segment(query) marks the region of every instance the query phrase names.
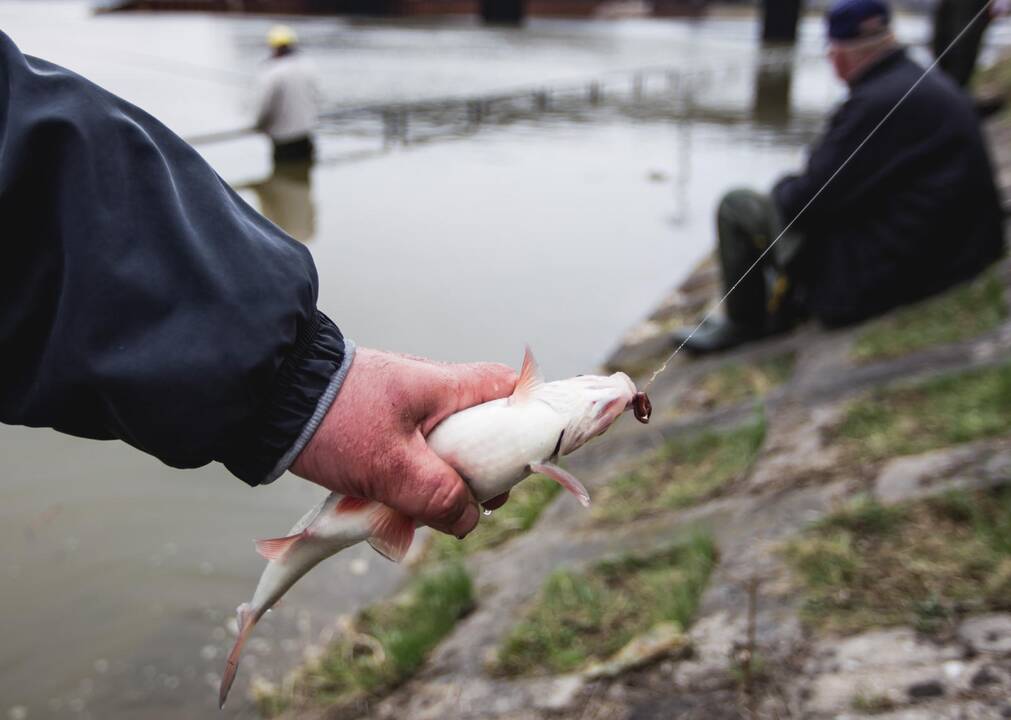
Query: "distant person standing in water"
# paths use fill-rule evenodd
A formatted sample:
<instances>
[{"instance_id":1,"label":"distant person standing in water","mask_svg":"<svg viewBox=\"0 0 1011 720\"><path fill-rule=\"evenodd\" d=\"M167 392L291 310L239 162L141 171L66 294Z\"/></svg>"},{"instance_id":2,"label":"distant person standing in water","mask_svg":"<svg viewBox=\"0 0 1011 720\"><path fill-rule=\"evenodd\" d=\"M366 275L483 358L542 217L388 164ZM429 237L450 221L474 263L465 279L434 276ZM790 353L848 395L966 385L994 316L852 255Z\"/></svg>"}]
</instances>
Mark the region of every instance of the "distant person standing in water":
<instances>
[{"instance_id":1,"label":"distant person standing in water","mask_svg":"<svg viewBox=\"0 0 1011 720\"><path fill-rule=\"evenodd\" d=\"M268 32L267 41L273 52L260 79L255 127L269 136L273 143L275 164L312 161L315 148L311 136L319 118L319 91L316 72L312 64L297 51L297 35L288 26L275 26Z\"/></svg>"}]
</instances>

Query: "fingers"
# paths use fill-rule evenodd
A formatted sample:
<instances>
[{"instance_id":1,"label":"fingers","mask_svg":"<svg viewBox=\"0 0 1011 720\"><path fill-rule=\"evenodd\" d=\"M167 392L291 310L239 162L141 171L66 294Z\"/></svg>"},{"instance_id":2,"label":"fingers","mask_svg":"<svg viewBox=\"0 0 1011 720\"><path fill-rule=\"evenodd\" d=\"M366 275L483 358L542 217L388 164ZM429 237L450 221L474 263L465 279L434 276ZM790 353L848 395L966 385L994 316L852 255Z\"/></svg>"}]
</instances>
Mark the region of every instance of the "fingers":
<instances>
[{"instance_id":1,"label":"fingers","mask_svg":"<svg viewBox=\"0 0 1011 720\"><path fill-rule=\"evenodd\" d=\"M487 510L492 511L499 508L507 502L509 498L509 493L507 492L488 500L481 505Z\"/></svg>"},{"instance_id":2,"label":"fingers","mask_svg":"<svg viewBox=\"0 0 1011 720\"><path fill-rule=\"evenodd\" d=\"M478 506L466 484L453 468L431 451L421 436L417 434L416 441L409 444L407 457L402 465L403 476L393 491L378 499L384 503L424 524L446 533L462 538L476 526L479 518Z\"/></svg>"},{"instance_id":3,"label":"fingers","mask_svg":"<svg viewBox=\"0 0 1011 720\"><path fill-rule=\"evenodd\" d=\"M460 410L492 400L508 396L515 386L517 376L515 371L507 366L497 363L470 363L468 364L456 364L439 367L438 371L441 375L440 381L430 384L423 413L422 432L426 434L446 417Z\"/></svg>"},{"instance_id":4,"label":"fingers","mask_svg":"<svg viewBox=\"0 0 1011 720\"><path fill-rule=\"evenodd\" d=\"M513 369L503 364L495 363L474 363L457 366L453 369L458 383L456 407L454 411L492 400L508 396L514 389L517 379L517 374Z\"/></svg>"}]
</instances>

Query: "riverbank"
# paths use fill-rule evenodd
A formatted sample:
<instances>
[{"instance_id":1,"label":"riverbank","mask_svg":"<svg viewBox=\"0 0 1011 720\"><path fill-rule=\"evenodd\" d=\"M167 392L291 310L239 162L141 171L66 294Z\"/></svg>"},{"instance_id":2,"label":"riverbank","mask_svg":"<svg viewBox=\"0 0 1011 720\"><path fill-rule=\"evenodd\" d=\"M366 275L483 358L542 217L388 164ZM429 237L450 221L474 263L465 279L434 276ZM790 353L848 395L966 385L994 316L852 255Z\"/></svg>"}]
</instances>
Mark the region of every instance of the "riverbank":
<instances>
[{"instance_id":1,"label":"riverbank","mask_svg":"<svg viewBox=\"0 0 1011 720\"><path fill-rule=\"evenodd\" d=\"M677 357L650 388L655 415L648 429L626 420L573 457L568 466L590 489L596 504L588 513L566 496L547 493L510 533L491 532L448 560L466 563L477 606L450 629L413 677L403 676L379 693L334 698L322 707L312 695L284 697L285 686L259 685L262 697L296 703L286 717L506 718L513 720L612 718L868 717L909 718L1004 717L1011 713L1011 607L1006 598L1011 576L1011 325L1011 261L1005 259L967 286L853 328L831 332L812 326L714 358ZM718 294L718 274L709 260L676 288L644 322L631 331L607 363L644 380L671 349L670 330L703 312ZM1004 190L1011 189L1011 116L1006 114L987 126ZM691 543L713 548L685 555Z\"/></svg>"}]
</instances>

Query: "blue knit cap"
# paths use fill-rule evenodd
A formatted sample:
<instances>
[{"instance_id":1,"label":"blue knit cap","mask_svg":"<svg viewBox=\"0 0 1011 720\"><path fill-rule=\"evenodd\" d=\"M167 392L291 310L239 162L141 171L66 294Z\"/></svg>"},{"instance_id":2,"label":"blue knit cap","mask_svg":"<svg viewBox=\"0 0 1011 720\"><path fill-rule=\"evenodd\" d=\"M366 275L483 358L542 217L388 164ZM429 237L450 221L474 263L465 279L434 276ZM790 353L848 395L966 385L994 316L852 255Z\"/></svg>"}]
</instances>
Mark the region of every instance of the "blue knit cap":
<instances>
[{"instance_id":1,"label":"blue knit cap","mask_svg":"<svg viewBox=\"0 0 1011 720\"><path fill-rule=\"evenodd\" d=\"M887 28L890 20L890 10L884 0L835 0L827 15L828 34L829 40L840 41L854 40L875 35Z\"/></svg>"}]
</instances>

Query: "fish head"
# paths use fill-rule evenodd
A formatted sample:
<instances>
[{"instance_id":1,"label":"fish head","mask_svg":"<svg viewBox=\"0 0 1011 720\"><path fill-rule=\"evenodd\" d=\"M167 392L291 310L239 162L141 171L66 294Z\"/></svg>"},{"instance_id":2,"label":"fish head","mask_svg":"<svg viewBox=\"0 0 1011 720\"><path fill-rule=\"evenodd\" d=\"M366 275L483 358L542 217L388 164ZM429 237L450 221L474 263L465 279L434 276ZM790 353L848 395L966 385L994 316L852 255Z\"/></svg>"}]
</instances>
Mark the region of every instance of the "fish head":
<instances>
[{"instance_id":1,"label":"fish head","mask_svg":"<svg viewBox=\"0 0 1011 720\"><path fill-rule=\"evenodd\" d=\"M580 447L592 438L602 434L618 419L624 411L634 407L636 398L639 394L633 381L624 372L617 372L607 376L583 375L564 382L571 383L571 397L569 405L568 421L559 446L560 454L565 455Z\"/></svg>"}]
</instances>

